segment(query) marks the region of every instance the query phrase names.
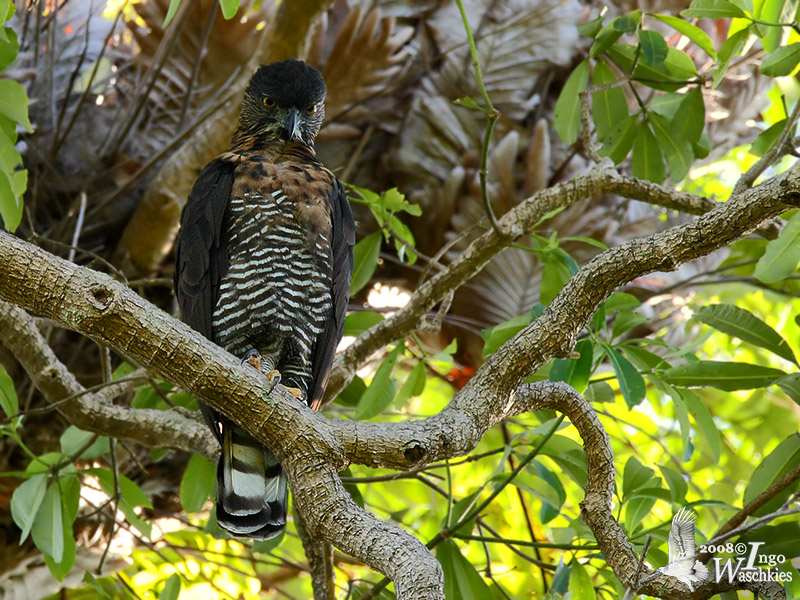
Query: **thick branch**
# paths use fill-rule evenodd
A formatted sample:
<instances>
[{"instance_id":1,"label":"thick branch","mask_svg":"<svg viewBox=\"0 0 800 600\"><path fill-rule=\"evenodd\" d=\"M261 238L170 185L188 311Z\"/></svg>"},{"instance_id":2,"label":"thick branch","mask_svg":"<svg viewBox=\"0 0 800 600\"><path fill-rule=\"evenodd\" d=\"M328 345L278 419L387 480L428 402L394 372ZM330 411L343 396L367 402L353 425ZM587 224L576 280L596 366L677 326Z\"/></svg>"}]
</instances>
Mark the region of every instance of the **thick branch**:
<instances>
[{"instance_id":1,"label":"thick branch","mask_svg":"<svg viewBox=\"0 0 800 600\"><path fill-rule=\"evenodd\" d=\"M431 310L458 287L476 274L514 239L529 229L549 212L599 194L610 193L691 214L701 215L725 205L709 199L620 175L607 160L587 173L538 192L521 203L503 216L499 221L500 234L492 229L480 236L453 262L417 288L406 306L370 329L338 355L332 371L326 395L329 399L335 397L351 380L356 370L378 349L416 329ZM766 222L758 232L768 238L777 237L778 225L773 222ZM766 219L760 219L752 229L757 229Z\"/></svg>"},{"instance_id":2,"label":"thick branch","mask_svg":"<svg viewBox=\"0 0 800 600\"><path fill-rule=\"evenodd\" d=\"M167 447L200 453L215 460L219 452L218 446L205 425L201 422L179 412L148 409L132 409L112 404L108 401L121 392L125 384L113 385L95 393L87 392L67 368L55 355L38 329L33 318L22 309L0 300L0 340L14 355L29 375L34 385L51 404L58 403L56 408L73 424L84 430L139 442L150 447Z\"/></svg>"}]
</instances>

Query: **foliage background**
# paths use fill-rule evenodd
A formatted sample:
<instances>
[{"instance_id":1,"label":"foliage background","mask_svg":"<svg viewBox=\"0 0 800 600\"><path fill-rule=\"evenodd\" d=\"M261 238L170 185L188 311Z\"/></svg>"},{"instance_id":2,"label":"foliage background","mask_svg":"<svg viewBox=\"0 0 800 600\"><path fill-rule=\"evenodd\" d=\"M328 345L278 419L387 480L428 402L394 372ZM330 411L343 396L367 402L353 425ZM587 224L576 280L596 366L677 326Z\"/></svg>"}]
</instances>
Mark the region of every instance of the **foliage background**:
<instances>
[{"instance_id":1,"label":"foliage background","mask_svg":"<svg viewBox=\"0 0 800 600\"><path fill-rule=\"evenodd\" d=\"M743 174L770 150L797 106L795 2L693 3L693 10L722 10L713 15L684 13L682 21L702 17L686 38L633 6L612 9L599 28L592 25L602 7L590 3L464 2L487 93L500 116L488 147L482 140L492 114L477 83L457 4L432 0L413 3L333 2L309 37L308 61L321 67L329 85L328 118L318 148L321 159L351 186L361 236L347 336L356 336L400 304L429 271L455 257L486 223L482 198L481 159L487 160L486 194L499 216L526 197L586 169L593 150L580 136L580 89L620 79L627 67L641 82L594 92L590 117L600 146L626 173L725 200ZM72 1L0 7L9 23L0 39L1 213L6 227L62 257L112 274L172 313L170 248L182 189L197 173L187 155L223 150L228 139L214 128L214 117L237 108L236 90L270 43L264 35L280 16L276 5L183 0L100 4ZM783 234L774 243L755 235L673 273L648 275L619 291L587 327L573 359L550 362L532 378L567 381L593 402L610 437L618 476L616 513L638 552L652 533L648 563L666 565L666 538L673 511L689 503L698 513L698 543L709 538L733 513L800 464L798 356L797 233L800 222L789 212ZM43 399L9 352L0 348L0 403L3 409L0 589L5 597L268 597L306 598L312 593L303 549L292 525L280 543L249 544L224 538L210 516L214 466L202 456L126 444L75 429ZM511 419L489 432L470 457L401 474L355 466L343 475L353 497L380 518L394 520L434 548L444 570L448 598L619 597L624 593L579 516L586 469L581 442L574 429L557 423L555 414L545 411ZM548 304L573 272L604 248L687 220L687 215L605 195L576 204L542 222L456 292L440 330L420 331L376 354L327 411L336 418L397 422L438 412L490 354ZM197 408L193 399L85 338L42 321L42 331L63 361L87 388L127 377L127 390L112 401L141 408ZM346 555L335 555L338 597L363 598L381 578ZM800 527L795 513L751 534L773 553L796 559ZM743 314L692 316L701 306L732 304L762 319L779 339ZM707 360L757 365L713 381L720 371ZM760 515L793 501L796 478ZM494 491L498 493L477 519L456 524ZM649 11L675 17L689 4L649 6ZM703 99L703 114L691 116L680 101ZM20 109L23 89L29 98L30 121ZM768 175L790 166L793 150ZM788 594L800 595L797 571ZM508 475L525 459L528 465L510 480Z\"/></svg>"}]
</instances>

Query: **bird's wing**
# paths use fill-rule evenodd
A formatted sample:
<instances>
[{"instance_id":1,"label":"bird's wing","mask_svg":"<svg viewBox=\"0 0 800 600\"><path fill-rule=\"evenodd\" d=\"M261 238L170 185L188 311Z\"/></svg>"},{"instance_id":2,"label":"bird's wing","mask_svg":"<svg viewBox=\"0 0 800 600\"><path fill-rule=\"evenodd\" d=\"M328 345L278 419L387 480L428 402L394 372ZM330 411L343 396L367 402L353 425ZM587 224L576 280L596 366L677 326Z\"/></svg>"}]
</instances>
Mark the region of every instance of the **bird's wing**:
<instances>
[{"instance_id":1,"label":"bird's wing","mask_svg":"<svg viewBox=\"0 0 800 600\"><path fill-rule=\"evenodd\" d=\"M322 401L338 343L342 335L350 292L350 284L353 267L353 248L355 241L355 224L347 196L341 184L337 180L330 199L332 224L331 239L332 272L331 277L332 306L330 319L326 320L322 331L317 338L312 359L312 381L309 391L309 403L314 410L318 409Z\"/></svg>"},{"instance_id":2,"label":"bird's wing","mask_svg":"<svg viewBox=\"0 0 800 600\"><path fill-rule=\"evenodd\" d=\"M183 321L207 338L212 340L212 326L213 312L217 301L220 279L228 269L228 252L222 236L226 208L229 200L234 179L235 163L219 157L207 165L200 173L192 189L181 217L181 228L177 244L174 281L176 295ZM212 429L219 438L220 434L215 424L212 411L204 407L203 414Z\"/></svg>"},{"instance_id":3,"label":"bird's wing","mask_svg":"<svg viewBox=\"0 0 800 600\"><path fill-rule=\"evenodd\" d=\"M680 509L673 518L671 529L668 538L669 560L670 563L683 559L691 559L689 565L694 564L695 546L695 541L694 537L695 527L694 523L696 516L692 512L685 509Z\"/></svg>"}]
</instances>

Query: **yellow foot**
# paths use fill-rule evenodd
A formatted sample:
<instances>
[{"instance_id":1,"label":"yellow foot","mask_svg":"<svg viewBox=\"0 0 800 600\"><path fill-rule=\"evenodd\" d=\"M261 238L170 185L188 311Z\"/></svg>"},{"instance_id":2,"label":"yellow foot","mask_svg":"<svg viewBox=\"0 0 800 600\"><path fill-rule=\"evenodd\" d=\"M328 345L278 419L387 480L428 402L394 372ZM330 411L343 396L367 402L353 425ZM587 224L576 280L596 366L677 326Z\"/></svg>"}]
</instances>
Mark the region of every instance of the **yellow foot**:
<instances>
[{"instance_id":1,"label":"yellow foot","mask_svg":"<svg viewBox=\"0 0 800 600\"><path fill-rule=\"evenodd\" d=\"M281 373L276 369L274 369L264 374L269 380L273 387L280 383L281 377Z\"/></svg>"},{"instance_id":2,"label":"yellow foot","mask_svg":"<svg viewBox=\"0 0 800 600\"><path fill-rule=\"evenodd\" d=\"M299 388L293 387L288 387L281 385L281 387L282 387L296 398L301 399L303 398L303 394L301 390Z\"/></svg>"}]
</instances>

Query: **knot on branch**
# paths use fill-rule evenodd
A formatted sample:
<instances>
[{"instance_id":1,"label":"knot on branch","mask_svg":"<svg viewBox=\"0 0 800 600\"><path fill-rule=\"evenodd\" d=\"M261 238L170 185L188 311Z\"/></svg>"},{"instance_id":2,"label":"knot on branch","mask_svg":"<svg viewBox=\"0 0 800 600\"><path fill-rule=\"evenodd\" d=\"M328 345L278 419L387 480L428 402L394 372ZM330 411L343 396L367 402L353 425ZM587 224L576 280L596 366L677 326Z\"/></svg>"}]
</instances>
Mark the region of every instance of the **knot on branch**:
<instances>
[{"instance_id":1,"label":"knot on branch","mask_svg":"<svg viewBox=\"0 0 800 600\"><path fill-rule=\"evenodd\" d=\"M412 442L403 449L403 455L406 460L413 465L423 463L426 459L428 453L422 445L416 442Z\"/></svg>"},{"instance_id":2,"label":"knot on branch","mask_svg":"<svg viewBox=\"0 0 800 600\"><path fill-rule=\"evenodd\" d=\"M86 298L89 304L99 311L102 312L106 312L113 304L116 299L116 294L114 290L102 283L97 282L89 286L86 293Z\"/></svg>"}]
</instances>

